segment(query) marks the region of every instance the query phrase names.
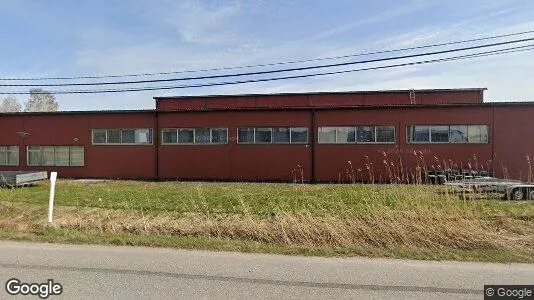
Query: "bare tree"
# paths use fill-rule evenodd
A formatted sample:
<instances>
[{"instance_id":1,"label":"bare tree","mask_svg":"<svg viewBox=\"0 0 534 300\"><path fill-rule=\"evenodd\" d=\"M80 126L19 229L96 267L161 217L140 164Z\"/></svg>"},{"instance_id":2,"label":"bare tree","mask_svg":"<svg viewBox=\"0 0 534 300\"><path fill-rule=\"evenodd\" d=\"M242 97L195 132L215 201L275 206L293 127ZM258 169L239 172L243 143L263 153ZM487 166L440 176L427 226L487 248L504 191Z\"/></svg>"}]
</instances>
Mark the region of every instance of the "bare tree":
<instances>
[{"instance_id":1,"label":"bare tree","mask_svg":"<svg viewBox=\"0 0 534 300\"><path fill-rule=\"evenodd\" d=\"M4 98L0 104L0 112L19 112L23 109L22 108L21 104L19 104L16 98L11 96L7 96L9 97Z\"/></svg>"},{"instance_id":2,"label":"bare tree","mask_svg":"<svg viewBox=\"0 0 534 300\"><path fill-rule=\"evenodd\" d=\"M25 105L25 112L39 112L58 111L58 104L56 100L54 95L50 92L39 88L30 89L30 96Z\"/></svg>"}]
</instances>

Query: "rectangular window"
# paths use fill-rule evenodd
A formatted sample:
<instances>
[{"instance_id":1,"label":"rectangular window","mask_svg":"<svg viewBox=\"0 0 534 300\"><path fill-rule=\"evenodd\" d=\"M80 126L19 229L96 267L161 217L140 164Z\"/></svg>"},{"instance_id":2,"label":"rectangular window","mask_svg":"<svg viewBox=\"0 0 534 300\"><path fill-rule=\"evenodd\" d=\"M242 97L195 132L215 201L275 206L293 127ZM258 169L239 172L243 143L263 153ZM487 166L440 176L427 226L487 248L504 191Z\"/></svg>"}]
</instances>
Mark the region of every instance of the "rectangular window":
<instances>
[{"instance_id":1,"label":"rectangular window","mask_svg":"<svg viewBox=\"0 0 534 300\"><path fill-rule=\"evenodd\" d=\"M84 166L84 147L82 146L70 146L70 166Z\"/></svg>"},{"instance_id":2,"label":"rectangular window","mask_svg":"<svg viewBox=\"0 0 534 300\"><path fill-rule=\"evenodd\" d=\"M471 143L487 143L488 141L488 126L484 125L469 125L468 128L468 142Z\"/></svg>"},{"instance_id":3,"label":"rectangular window","mask_svg":"<svg viewBox=\"0 0 534 300\"><path fill-rule=\"evenodd\" d=\"M395 126L376 126L376 142L379 143L395 143Z\"/></svg>"},{"instance_id":4,"label":"rectangular window","mask_svg":"<svg viewBox=\"0 0 534 300\"><path fill-rule=\"evenodd\" d=\"M304 127L291 127L290 130L290 142L292 143L296 143L307 144L308 142L308 128Z\"/></svg>"},{"instance_id":5,"label":"rectangular window","mask_svg":"<svg viewBox=\"0 0 534 300\"><path fill-rule=\"evenodd\" d=\"M108 144L118 144L133 145L152 144L152 129L147 128L143 129L92 129L92 138L93 144L99 144L103 145Z\"/></svg>"},{"instance_id":6,"label":"rectangular window","mask_svg":"<svg viewBox=\"0 0 534 300\"><path fill-rule=\"evenodd\" d=\"M411 132L410 137L412 142L421 142L425 143L430 141L430 135L429 126L412 126L411 128Z\"/></svg>"},{"instance_id":7,"label":"rectangular window","mask_svg":"<svg viewBox=\"0 0 534 300\"><path fill-rule=\"evenodd\" d=\"M318 139L319 143L327 143L350 144L358 143L362 144L369 143L395 143L395 126L391 126L365 126L343 127L319 127L319 137Z\"/></svg>"},{"instance_id":8,"label":"rectangular window","mask_svg":"<svg viewBox=\"0 0 534 300\"><path fill-rule=\"evenodd\" d=\"M353 127L337 127L336 130L337 131L336 136L336 143L354 143L355 141L355 128Z\"/></svg>"},{"instance_id":9,"label":"rectangular window","mask_svg":"<svg viewBox=\"0 0 534 300\"><path fill-rule=\"evenodd\" d=\"M227 128L166 128L162 130L162 144L226 144L228 140Z\"/></svg>"},{"instance_id":10,"label":"rectangular window","mask_svg":"<svg viewBox=\"0 0 534 300\"><path fill-rule=\"evenodd\" d=\"M290 132L290 128L284 127L279 127L277 128L273 128L273 142L276 143L290 143L291 139Z\"/></svg>"},{"instance_id":11,"label":"rectangular window","mask_svg":"<svg viewBox=\"0 0 534 300\"><path fill-rule=\"evenodd\" d=\"M467 143L468 141L468 129L467 131L468 126L466 125L451 125L450 128L449 139L451 143Z\"/></svg>"},{"instance_id":12,"label":"rectangular window","mask_svg":"<svg viewBox=\"0 0 534 300\"><path fill-rule=\"evenodd\" d=\"M409 139L410 143L488 143L488 125L413 125L408 127Z\"/></svg>"},{"instance_id":13,"label":"rectangular window","mask_svg":"<svg viewBox=\"0 0 534 300\"><path fill-rule=\"evenodd\" d=\"M449 126L431 126L430 129L430 141L434 143L448 143L449 141Z\"/></svg>"},{"instance_id":14,"label":"rectangular window","mask_svg":"<svg viewBox=\"0 0 534 300\"><path fill-rule=\"evenodd\" d=\"M162 132L162 143L165 144L174 144L178 142L178 137L177 130L175 129L163 129Z\"/></svg>"},{"instance_id":15,"label":"rectangular window","mask_svg":"<svg viewBox=\"0 0 534 300\"><path fill-rule=\"evenodd\" d=\"M121 135L121 143L124 144L135 144L136 140L136 134L135 130L130 129L128 130L122 130Z\"/></svg>"},{"instance_id":16,"label":"rectangular window","mask_svg":"<svg viewBox=\"0 0 534 300\"><path fill-rule=\"evenodd\" d=\"M254 128L238 128L238 143L254 143Z\"/></svg>"},{"instance_id":17,"label":"rectangular window","mask_svg":"<svg viewBox=\"0 0 534 300\"><path fill-rule=\"evenodd\" d=\"M18 166L19 164L19 147L17 146L0 146L0 166Z\"/></svg>"},{"instance_id":18,"label":"rectangular window","mask_svg":"<svg viewBox=\"0 0 534 300\"><path fill-rule=\"evenodd\" d=\"M210 143L211 139L210 134L210 129L208 128L196 128L195 131L195 143L198 144L203 144Z\"/></svg>"},{"instance_id":19,"label":"rectangular window","mask_svg":"<svg viewBox=\"0 0 534 300\"><path fill-rule=\"evenodd\" d=\"M228 129L226 128L212 128L211 131L211 143L214 144L226 144L228 141Z\"/></svg>"},{"instance_id":20,"label":"rectangular window","mask_svg":"<svg viewBox=\"0 0 534 300\"><path fill-rule=\"evenodd\" d=\"M238 128L238 143L243 144L249 143L262 144L304 144L308 143L308 128L304 127L258 127L252 128Z\"/></svg>"},{"instance_id":21,"label":"rectangular window","mask_svg":"<svg viewBox=\"0 0 534 300\"><path fill-rule=\"evenodd\" d=\"M254 142L257 143L271 143L272 139L272 128L255 128L255 137Z\"/></svg>"},{"instance_id":22,"label":"rectangular window","mask_svg":"<svg viewBox=\"0 0 534 300\"><path fill-rule=\"evenodd\" d=\"M84 146L27 146L27 166L84 166Z\"/></svg>"},{"instance_id":23,"label":"rectangular window","mask_svg":"<svg viewBox=\"0 0 534 300\"><path fill-rule=\"evenodd\" d=\"M178 130L178 143L181 144L193 144L194 142L194 129L190 129L183 128L179 129Z\"/></svg>"},{"instance_id":24,"label":"rectangular window","mask_svg":"<svg viewBox=\"0 0 534 300\"><path fill-rule=\"evenodd\" d=\"M69 148L68 146L57 146L59 147L55 147L55 165L58 166L68 166L70 165Z\"/></svg>"},{"instance_id":25,"label":"rectangular window","mask_svg":"<svg viewBox=\"0 0 534 300\"><path fill-rule=\"evenodd\" d=\"M336 128L334 127L319 127L318 132L318 139L319 143L335 143L336 141Z\"/></svg>"},{"instance_id":26,"label":"rectangular window","mask_svg":"<svg viewBox=\"0 0 534 300\"><path fill-rule=\"evenodd\" d=\"M358 126L357 129L357 142L360 143L373 143L376 141L375 128L374 126Z\"/></svg>"}]
</instances>

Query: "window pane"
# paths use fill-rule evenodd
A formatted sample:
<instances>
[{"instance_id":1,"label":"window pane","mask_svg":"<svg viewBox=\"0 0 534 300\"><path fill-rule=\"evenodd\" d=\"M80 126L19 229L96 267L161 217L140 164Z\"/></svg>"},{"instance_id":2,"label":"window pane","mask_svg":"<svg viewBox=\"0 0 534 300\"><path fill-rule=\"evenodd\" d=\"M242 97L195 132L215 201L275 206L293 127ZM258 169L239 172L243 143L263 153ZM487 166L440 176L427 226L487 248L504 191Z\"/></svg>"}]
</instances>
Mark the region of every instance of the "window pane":
<instances>
[{"instance_id":1,"label":"window pane","mask_svg":"<svg viewBox=\"0 0 534 300\"><path fill-rule=\"evenodd\" d=\"M376 129L376 141L380 143L394 143L395 141L395 127L393 126L377 126Z\"/></svg>"},{"instance_id":2,"label":"window pane","mask_svg":"<svg viewBox=\"0 0 534 300\"><path fill-rule=\"evenodd\" d=\"M467 129L467 125L453 125L451 126L450 127L450 134L449 139L451 143L467 143L468 139Z\"/></svg>"},{"instance_id":3,"label":"window pane","mask_svg":"<svg viewBox=\"0 0 534 300\"><path fill-rule=\"evenodd\" d=\"M118 129L108 129L107 132L107 143L114 144L119 144L120 142L120 130Z\"/></svg>"},{"instance_id":4,"label":"window pane","mask_svg":"<svg viewBox=\"0 0 534 300\"><path fill-rule=\"evenodd\" d=\"M365 143L374 142L376 141L375 136L375 127L373 126L358 126L357 129L357 142L360 143Z\"/></svg>"},{"instance_id":5,"label":"window pane","mask_svg":"<svg viewBox=\"0 0 534 300\"><path fill-rule=\"evenodd\" d=\"M151 144L152 142L152 129L136 129L135 132L135 143L138 144Z\"/></svg>"},{"instance_id":6,"label":"window pane","mask_svg":"<svg viewBox=\"0 0 534 300\"><path fill-rule=\"evenodd\" d=\"M95 144L99 144L106 143L106 130L99 129L95 129L94 131L93 129L93 143Z\"/></svg>"},{"instance_id":7,"label":"window pane","mask_svg":"<svg viewBox=\"0 0 534 300\"><path fill-rule=\"evenodd\" d=\"M354 143L355 141L355 128L351 127L337 127L337 143Z\"/></svg>"},{"instance_id":8,"label":"window pane","mask_svg":"<svg viewBox=\"0 0 534 300\"><path fill-rule=\"evenodd\" d=\"M194 141L194 130L192 129L179 129L178 132L178 143L184 144L187 143L193 143Z\"/></svg>"},{"instance_id":9,"label":"window pane","mask_svg":"<svg viewBox=\"0 0 534 300\"><path fill-rule=\"evenodd\" d=\"M290 129L287 127L279 127L277 128L273 128L273 142L276 143L290 143Z\"/></svg>"},{"instance_id":10,"label":"window pane","mask_svg":"<svg viewBox=\"0 0 534 300\"><path fill-rule=\"evenodd\" d=\"M431 142L449 142L449 126L430 126L431 138Z\"/></svg>"},{"instance_id":11,"label":"window pane","mask_svg":"<svg viewBox=\"0 0 534 300\"><path fill-rule=\"evenodd\" d=\"M69 166L69 148L71 147L65 146L59 146L55 147L55 165L58 166Z\"/></svg>"},{"instance_id":12,"label":"window pane","mask_svg":"<svg viewBox=\"0 0 534 300\"><path fill-rule=\"evenodd\" d=\"M42 149L42 165L45 166L53 166L55 165L55 161L54 148L53 146L43 146Z\"/></svg>"},{"instance_id":13,"label":"window pane","mask_svg":"<svg viewBox=\"0 0 534 300\"><path fill-rule=\"evenodd\" d=\"M296 128L291 128L291 143L308 143L308 128L304 127L294 127Z\"/></svg>"},{"instance_id":14,"label":"window pane","mask_svg":"<svg viewBox=\"0 0 534 300\"><path fill-rule=\"evenodd\" d=\"M121 131L121 143L128 144L134 144L136 139L136 135L135 130L131 129L124 129L122 130Z\"/></svg>"},{"instance_id":15,"label":"window pane","mask_svg":"<svg viewBox=\"0 0 534 300\"><path fill-rule=\"evenodd\" d=\"M7 156L7 165L14 166L18 166L19 164L19 152L18 147L14 147L17 149L15 150L9 150L9 148L14 148L12 147L8 147Z\"/></svg>"},{"instance_id":16,"label":"window pane","mask_svg":"<svg viewBox=\"0 0 534 300\"><path fill-rule=\"evenodd\" d=\"M318 138L319 143L335 143L336 141L336 128L334 127L319 127L319 140Z\"/></svg>"},{"instance_id":17,"label":"window pane","mask_svg":"<svg viewBox=\"0 0 534 300\"><path fill-rule=\"evenodd\" d=\"M469 125L468 128L468 139L469 143L487 143L488 141L488 126L486 125Z\"/></svg>"},{"instance_id":18,"label":"window pane","mask_svg":"<svg viewBox=\"0 0 534 300\"><path fill-rule=\"evenodd\" d=\"M170 144L177 143L178 139L177 130L175 129L165 129L163 130L162 131L162 143L166 144Z\"/></svg>"},{"instance_id":19,"label":"window pane","mask_svg":"<svg viewBox=\"0 0 534 300\"><path fill-rule=\"evenodd\" d=\"M206 143L210 143L210 129L208 128L199 128L195 129L195 143L204 144Z\"/></svg>"},{"instance_id":20,"label":"window pane","mask_svg":"<svg viewBox=\"0 0 534 300\"><path fill-rule=\"evenodd\" d=\"M82 146L74 146L70 147L70 166L84 166L84 147Z\"/></svg>"},{"instance_id":21,"label":"window pane","mask_svg":"<svg viewBox=\"0 0 534 300\"><path fill-rule=\"evenodd\" d=\"M40 146L29 146L28 149L28 165L31 166L40 166L41 164L41 155Z\"/></svg>"},{"instance_id":22,"label":"window pane","mask_svg":"<svg viewBox=\"0 0 534 300\"><path fill-rule=\"evenodd\" d=\"M212 138L211 142L214 143L224 144L227 143L228 138L227 137L227 128L216 128L212 129Z\"/></svg>"},{"instance_id":23,"label":"window pane","mask_svg":"<svg viewBox=\"0 0 534 300\"><path fill-rule=\"evenodd\" d=\"M8 147L0 146L0 165L7 165L7 155L6 148Z\"/></svg>"},{"instance_id":24,"label":"window pane","mask_svg":"<svg viewBox=\"0 0 534 300\"><path fill-rule=\"evenodd\" d=\"M429 142L429 126L411 126L412 130L411 135L411 142Z\"/></svg>"},{"instance_id":25,"label":"window pane","mask_svg":"<svg viewBox=\"0 0 534 300\"><path fill-rule=\"evenodd\" d=\"M254 128L238 128L238 143L253 143L254 141Z\"/></svg>"},{"instance_id":26,"label":"window pane","mask_svg":"<svg viewBox=\"0 0 534 300\"><path fill-rule=\"evenodd\" d=\"M256 128L255 131L255 143L271 143L272 133L272 129L270 128Z\"/></svg>"}]
</instances>

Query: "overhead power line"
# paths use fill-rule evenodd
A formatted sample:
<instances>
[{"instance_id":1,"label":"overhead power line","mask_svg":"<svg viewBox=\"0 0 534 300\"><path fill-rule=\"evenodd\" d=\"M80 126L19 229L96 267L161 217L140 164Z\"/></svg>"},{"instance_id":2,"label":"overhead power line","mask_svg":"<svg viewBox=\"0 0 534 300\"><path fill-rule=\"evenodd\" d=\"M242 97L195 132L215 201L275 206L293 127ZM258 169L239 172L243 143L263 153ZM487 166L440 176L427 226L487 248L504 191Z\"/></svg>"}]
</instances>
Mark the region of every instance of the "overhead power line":
<instances>
[{"instance_id":1,"label":"overhead power line","mask_svg":"<svg viewBox=\"0 0 534 300\"><path fill-rule=\"evenodd\" d=\"M191 88L219 86L274 81L321 76L342 74L356 72L383 69L428 64L467 59L488 56L534 50L534 44L527 45L489 51L456 56L445 58L389 65L370 67L366 68L346 70L318 73L297 75L245 80L207 83L186 85L154 87L119 89L95 90L81 90L53 91L52 94L85 94L108 93L136 92L141 91L165 90ZM28 92L0 92L0 94L7 95L25 95L30 93Z\"/></svg>"},{"instance_id":2,"label":"overhead power line","mask_svg":"<svg viewBox=\"0 0 534 300\"><path fill-rule=\"evenodd\" d=\"M443 54L465 51L484 48L500 46L525 42L534 40L534 38L526 38L524 39L514 40L474 46L422 53L381 58L380 58L341 63L317 65L313 66L293 68L241 73L203 76L162 79L127 81L104 82L92 83L70 83L48 84L0 84L3 87L54 87L77 86L90 86L113 85L141 84L182 81L199 80L224 78L272 74L286 72L303 71L324 68L340 67L345 66L370 63L396 60Z\"/></svg>"},{"instance_id":3,"label":"overhead power line","mask_svg":"<svg viewBox=\"0 0 534 300\"><path fill-rule=\"evenodd\" d=\"M363 53L359 53L346 55L309 59L280 62L261 64L240 66L191 70L167 72L142 73L134 74L107 75L97 76L76 76L54 77L15 78L0 78L0 80L7 81L31 81L54 80L68 80L91 79L118 78L131 77L154 76L173 75L180 74L206 72L223 71L252 68L268 67L301 63L313 62L340 59L381 54L429 48L468 43L502 38L514 36L523 35L534 33L534 30L505 34L484 37L450 42L411 47Z\"/></svg>"}]
</instances>

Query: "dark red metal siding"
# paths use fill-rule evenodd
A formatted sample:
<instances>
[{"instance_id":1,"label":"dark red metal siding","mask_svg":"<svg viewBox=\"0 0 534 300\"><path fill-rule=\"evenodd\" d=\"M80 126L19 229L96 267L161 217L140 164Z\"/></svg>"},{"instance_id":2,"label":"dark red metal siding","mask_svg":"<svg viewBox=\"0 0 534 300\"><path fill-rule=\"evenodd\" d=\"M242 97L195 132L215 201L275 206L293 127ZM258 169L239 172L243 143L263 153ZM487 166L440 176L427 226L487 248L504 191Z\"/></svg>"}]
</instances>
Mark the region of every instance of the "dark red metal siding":
<instances>
[{"instance_id":1,"label":"dark red metal siding","mask_svg":"<svg viewBox=\"0 0 534 300\"><path fill-rule=\"evenodd\" d=\"M439 107L441 108L393 109L337 110L317 111L317 126L383 125L396 125L396 145L380 144L365 144L339 145L317 144L315 151L315 159L316 181L344 181L349 178L349 172L353 172L353 178L366 181L370 179L370 170L376 181L387 179L392 177L411 178L415 175L417 166L428 169L449 167L468 168L469 164L473 168L478 167L491 168L492 147L491 142L487 144L408 144L406 137L406 129L408 125L416 125L487 124L492 126L492 107L475 107L453 108Z\"/></svg>"},{"instance_id":2,"label":"dark red metal siding","mask_svg":"<svg viewBox=\"0 0 534 300\"><path fill-rule=\"evenodd\" d=\"M241 112L236 111L232 112L200 112L178 113L159 113L159 129L167 128L228 127L229 144L225 145L160 145L159 152L159 176L164 179L208 179L231 180L293 180L293 170L300 164L304 171L304 180L311 180L311 170L310 166L311 150L310 146L304 145L247 145L237 144L237 127L303 126L310 127L310 120L308 111L257 111Z\"/></svg>"},{"instance_id":3,"label":"dark red metal siding","mask_svg":"<svg viewBox=\"0 0 534 300\"><path fill-rule=\"evenodd\" d=\"M233 175L235 179L242 180L284 180L289 181L293 180L293 170L298 173L298 165L303 171L303 179L307 181L311 179L311 146L302 144L284 145L278 145L274 144L266 145L248 145L233 143L235 156L233 166ZM232 131L232 138L237 141L237 127L281 127L285 126L304 127L311 128L311 122L310 111L303 110L301 111L268 111L234 112L234 118L235 126ZM309 131L309 140L311 135Z\"/></svg>"},{"instance_id":4,"label":"dark red metal siding","mask_svg":"<svg viewBox=\"0 0 534 300\"><path fill-rule=\"evenodd\" d=\"M0 170L35 170L58 171L60 177L121 178L140 178L155 179L155 146L92 146L91 132L92 128L153 128L153 118L151 113L146 114L80 114L66 115L62 114L54 115L28 115L0 117L0 126L2 134L0 138L0 144L19 145L19 167L0 167ZM85 154L85 167L28 167L26 160L26 146L66 146L75 145L84 146ZM23 132L28 133L23 140L16 132Z\"/></svg>"},{"instance_id":5,"label":"dark red metal siding","mask_svg":"<svg viewBox=\"0 0 534 300\"><path fill-rule=\"evenodd\" d=\"M159 176L163 179L214 179L225 180L232 179L231 174L231 165L233 154L230 148L233 141L229 144L223 145L159 145ZM229 135L233 126L233 117L231 112L185 112L181 113L160 113L159 118L160 136L162 129L167 128L227 127L229 128Z\"/></svg>"},{"instance_id":6,"label":"dark red metal siding","mask_svg":"<svg viewBox=\"0 0 534 300\"><path fill-rule=\"evenodd\" d=\"M534 112L534 106L514 106L512 107L495 107L494 140L495 170L498 176L517 179L533 181L532 174L534 163L534 126L533 122Z\"/></svg>"},{"instance_id":7,"label":"dark red metal siding","mask_svg":"<svg viewBox=\"0 0 534 300\"><path fill-rule=\"evenodd\" d=\"M387 105L410 104L412 101L409 90L405 91L360 92L342 93L290 94L259 95L198 97L158 98L156 106L159 110L217 109L232 108L249 108L253 107L262 108L293 107L320 107L343 106L372 105ZM415 104L443 104L466 103L482 103L483 92L480 90L463 90L433 91L426 90L420 91L415 90Z\"/></svg>"}]
</instances>

